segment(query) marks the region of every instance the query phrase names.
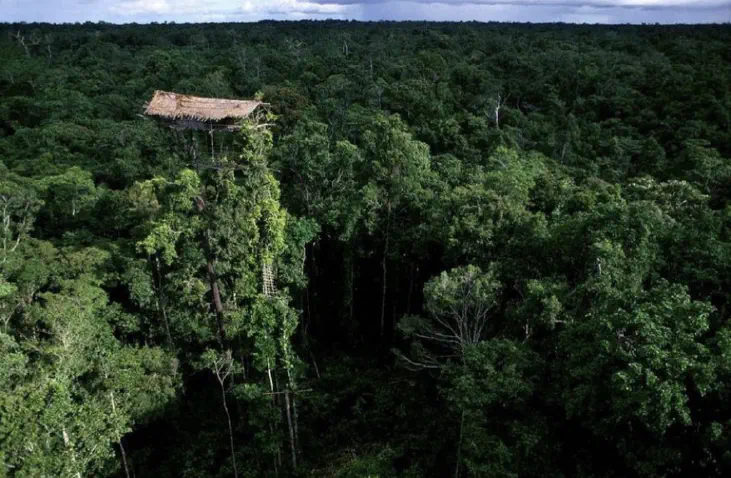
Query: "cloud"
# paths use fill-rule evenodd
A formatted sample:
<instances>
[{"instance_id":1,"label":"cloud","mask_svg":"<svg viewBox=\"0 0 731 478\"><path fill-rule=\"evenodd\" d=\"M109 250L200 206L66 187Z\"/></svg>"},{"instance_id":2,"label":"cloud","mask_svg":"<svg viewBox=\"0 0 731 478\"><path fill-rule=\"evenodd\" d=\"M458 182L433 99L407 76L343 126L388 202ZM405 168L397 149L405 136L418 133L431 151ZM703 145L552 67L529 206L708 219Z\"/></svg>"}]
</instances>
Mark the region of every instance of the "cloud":
<instances>
[{"instance_id":1,"label":"cloud","mask_svg":"<svg viewBox=\"0 0 731 478\"><path fill-rule=\"evenodd\" d=\"M699 9L731 7L731 0L411 0L403 3L426 4L462 5L491 6L499 6L504 5L526 7L549 7L558 6L564 7L619 8L666 9L684 8ZM320 3L348 5L382 5L395 2L393 0L312 0L313 3Z\"/></svg>"},{"instance_id":2,"label":"cloud","mask_svg":"<svg viewBox=\"0 0 731 478\"><path fill-rule=\"evenodd\" d=\"M188 22L215 21L256 21L266 19L282 20L312 18L316 19L331 18L365 20L435 20L462 21L467 20L490 21L622 23L690 23L731 22L731 0L0 0L0 21L35 21L58 22L111 21L116 23L163 21Z\"/></svg>"},{"instance_id":3,"label":"cloud","mask_svg":"<svg viewBox=\"0 0 731 478\"><path fill-rule=\"evenodd\" d=\"M127 1L122 1L116 5L112 5L109 9L113 12L124 15L134 15L147 13L162 14L169 13L172 8L170 3L166 0L131 0Z\"/></svg>"},{"instance_id":4,"label":"cloud","mask_svg":"<svg viewBox=\"0 0 731 478\"><path fill-rule=\"evenodd\" d=\"M433 20L458 21L473 20L477 21L595 23L706 23L731 21L731 1L708 0L704 2L683 0L689 7L685 8L676 1L674 5L665 5L655 1L623 0L603 0L597 1L585 0L478 0L365 0L358 2L361 7L361 18L365 20ZM353 4L353 0L336 0L346 4Z\"/></svg>"},{"instance_id":5,"label":"cloud","mask_svg":"<svg viewBox=\"0 0 731 478\"><path fill-rule=\"evenodd\" d=\"M221 0L118 0L109 7L110 11L116 14L125 16L146 15L167 15L226 14L240 16L254 16L265 15L284 16L292 14L305 14L318 15L339 14L351 9L352 5L322 1L292 0L245 0L241 1ZM93 0L82 0L88 2Z\"/></svg>"},{"instance_id":6,"label":"cloud","mask_svg":"<svg viewBox=\"0 0 731 478\"><path fill-rule=\"evenodd\" d=\"M196 0L114 0L110 1L94 0L83 0L89 2L97 1L100 3L106 4L109 12L124 16L147 15L158 15L162 16L177 15L186 15L205 14L213 12L233 12L235 3L228 0L208 0L204 1Z\"/></svg>"},{"instance_id":7,"label":"cloud","mask_svg":"<svg viewBox=\"0 0 731 478\"><path fill-rule=\"evenodd\" d=\"M294 13L318 15L339 14L345 13L353 4L347 4L334 1L312 1L290 0L273 0L269 1L253 0L248 0L243 2L241 9L243 13L260 13L279 15L286 15Z\"/></svg>"}]
</instances>

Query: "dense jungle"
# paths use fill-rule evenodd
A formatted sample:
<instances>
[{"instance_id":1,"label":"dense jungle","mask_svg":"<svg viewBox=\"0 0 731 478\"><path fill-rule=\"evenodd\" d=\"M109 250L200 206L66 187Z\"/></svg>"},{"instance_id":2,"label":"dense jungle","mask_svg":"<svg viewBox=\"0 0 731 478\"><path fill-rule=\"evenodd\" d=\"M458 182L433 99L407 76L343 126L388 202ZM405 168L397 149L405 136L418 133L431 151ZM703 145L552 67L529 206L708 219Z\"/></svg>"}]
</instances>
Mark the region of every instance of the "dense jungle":
<instances>
[{"instance_id":1,"label":"dense jungle","mask_svg":"<svg viewBox=\"0 0 731 478\"><path fill-rule=\"evenodd\" d=\"M242 24L0 24L0 477L156 477L719 477L731 474L731 26L696 26L304 21ZM207 132L177 132L143 113L155 90L226 99L257 99L268 104L261 114L242 120L237 131L218 135L211 155Z\"/></svg>"}]
</instances>

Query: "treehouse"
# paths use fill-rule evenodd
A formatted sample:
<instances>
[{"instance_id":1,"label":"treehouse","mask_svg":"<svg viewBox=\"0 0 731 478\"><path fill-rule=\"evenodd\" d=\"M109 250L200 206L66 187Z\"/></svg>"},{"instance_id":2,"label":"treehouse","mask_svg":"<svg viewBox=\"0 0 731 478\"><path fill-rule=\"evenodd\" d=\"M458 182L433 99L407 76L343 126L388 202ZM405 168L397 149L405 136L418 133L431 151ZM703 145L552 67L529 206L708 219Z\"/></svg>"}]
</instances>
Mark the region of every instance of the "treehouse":
<instances>
[{"instance_id":1,"label":"treehouse","mask_svg":"<svg viewBox=\"0 0 731 478\"><path fill-rule=\"evenodd\" d=\"M176 131L179 142L182 142L197 169L201 167L215 167L216 144L219 149L219 154L226 154L225 138L221 138L214 145L214 132L231 133L241 129L240 120L252 117L261 109L267 106L266 103L250 100L237 100L199 97L157 90L152 99L146 106L145 115L160 120ZM262 293L268 297L276 296L275 275L272 262L263 262L262 267ZM206 153L199 152L197 134L206 133L210 141L210 160L207 165L201 159ZM218 289L212 262L208 266L211 277L212 289L217 315L222 313ZM197 207L205 208L202 200ZM229 144L232 142L229 134Z\"/></svg>"},{"instance_id":2,"label":"treehouse","mask_svg":"<svg viewBox=\"0 0 731 478\"><path fill-rule=\"evenodd\" d=\"M152 99L146 106L145 115L163 122L178 133L178 137L185 145L187 150L197 163L201 153L198 149L198 138L195 132L199 131L208 132L210 148L205 148L205 152L210 151L212 159L215 155L217 146L220 154L225 154L229 142L224 135L218 142L214 142L214 133L230 133L240 129L240 120L252 117L267 104L253 100L238 100L200 97L156 90ZM189 132L187 138L182 132Z\"/></svg>"}]
</instances>

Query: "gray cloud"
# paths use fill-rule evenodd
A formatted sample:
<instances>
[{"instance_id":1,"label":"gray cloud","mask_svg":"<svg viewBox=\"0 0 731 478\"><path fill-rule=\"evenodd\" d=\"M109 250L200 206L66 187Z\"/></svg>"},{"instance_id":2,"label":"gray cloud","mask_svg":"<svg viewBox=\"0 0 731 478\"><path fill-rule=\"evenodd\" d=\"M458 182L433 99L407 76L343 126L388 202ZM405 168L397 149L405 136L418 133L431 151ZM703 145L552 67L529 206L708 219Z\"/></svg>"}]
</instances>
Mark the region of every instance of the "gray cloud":
<instances>
[{"instance_id":1,"label":"gray cloud","mask_svg":"<svg viewBox=\"0 0 731 478\"><path fill-rule=\"evenodd\" d=\"M656 6L652 8L613 6L605 5L606 2L575 2L568 5L557 2L544 2L527 5L506 2L498 3L454 1L437 2L428 0L419 1L398 1L384 2L372 1L362 5L363 19L370 20L392 19L397 20L436 20L459 21L464 20L513 22L518 21L546 22L587 23L720 23L731 21L731 9L728 2L719 6L708 5L704 8L660 7Z\"/></svg>"},{"instance_id":2,"label":"gray cloud","mask_svg":"<svg viewBox=\"0 0 731 478\"><path fill-rule=\"evenodd\" d=\"M583 7L596 8L617 8L640 9L714 9L731 7L731 0L409 0L401 3L457 5L496 6L543 7L566 7L579 8ZM309 0L313 3L349 5L383 5L395 2L393 0Z\"/></svg>"},{"instance_id":3,"label":"gray cloud","mask_svg":"<svg viewBox=\"0 0 731 478\"><path fill-rule=\"evenodd\" d=\"M731 0L204 0L0 0L0 21L43 21L54 22L97 21L102 20L120 23L160 21L192 22L203 21L255 21L265 19L344 18L362 20L398 20L497 21L602 23L690 23L731 22Z\"/></svg>"}]
</instances>

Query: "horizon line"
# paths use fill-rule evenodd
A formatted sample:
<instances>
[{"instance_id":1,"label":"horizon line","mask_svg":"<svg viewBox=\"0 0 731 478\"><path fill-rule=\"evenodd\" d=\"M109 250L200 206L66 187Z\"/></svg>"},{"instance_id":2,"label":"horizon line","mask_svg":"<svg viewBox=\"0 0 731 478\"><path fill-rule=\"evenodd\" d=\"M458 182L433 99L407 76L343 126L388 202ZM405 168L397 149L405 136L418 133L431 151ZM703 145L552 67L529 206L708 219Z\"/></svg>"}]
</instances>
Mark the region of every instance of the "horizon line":
<instances>
[{"instance_id":1,"label":"horizon line","mask_svg":"<svg viewBox=\"0 0 731 478\"><path fill-rule=\"evenodd\" d=\"M597 26L731 26L731 20L720 22L709 22L687 23L674 22L634 23L598 23L555 21L506 21L492 20L488 21L476 20L367 20L332 18L306 18L301 19L273 19L214 21L186 22L177 21L119 22L105 20L68 22L33 21L23 20L11 22L0 21L0 25L46 25L67 26L86 25L90 24L99 25L128 26L157 25L199 25L232 24L285 23L351 23L374 24L384 23L393 24L423 23L436 24L488 24L511 25L574 25Z\"/></svg>"}]
</instances>

